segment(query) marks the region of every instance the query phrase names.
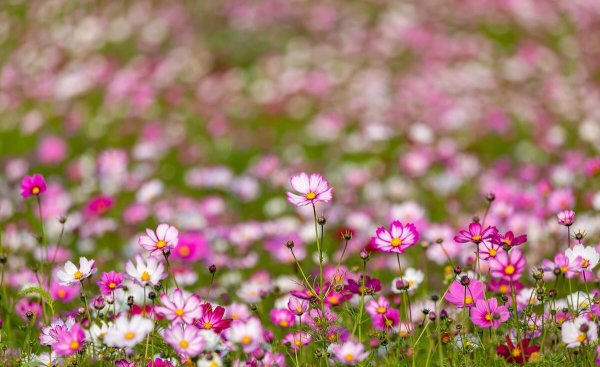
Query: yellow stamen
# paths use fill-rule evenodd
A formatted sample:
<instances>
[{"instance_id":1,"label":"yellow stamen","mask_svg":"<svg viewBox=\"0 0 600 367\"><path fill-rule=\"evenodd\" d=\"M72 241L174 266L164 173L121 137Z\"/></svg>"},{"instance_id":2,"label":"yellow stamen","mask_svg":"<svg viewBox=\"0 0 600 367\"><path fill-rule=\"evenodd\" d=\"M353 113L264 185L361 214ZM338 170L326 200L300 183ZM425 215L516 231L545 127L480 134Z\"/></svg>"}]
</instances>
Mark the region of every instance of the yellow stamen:
<instances>
[{"instance_id":1,"label":"yellow stamen","mask_svg":"<svg viewBox=\"0 0 600 367\"><path fill-rule=\"evenodd\" d=\"M160 240L156 243L156 247L159 249L161 249L165 247L166 246L166 242L164 240Z\"/></svg>"},{"instance_id":2,"label":"yellow stamen","mask_svg":"<svg viewBox=\"0 0 600 367\"><path fill-rule=\"evenodd\" d=\"M180 317L184 315L184 310L182 309L176 309L175 314L176 312L176 315Z\"/></svg>"},{"instance_id":3,"label":"yellow stamen","mask_svg":"<svg viewBox=\"0 0 600 367\"><path fill-rule=\"evenodd\" d=\"M249 336L244 336L241 341L243 343L241 344L247 345L251 343L252 342L252 338Z\"/></svg>"},{"instance_id":4,"label":"yellow stamen","mask_svg":"<svg viewBox=\"0 0 600 367\"><path fill-rule=\"evenodd\" d=\"M491 257L495 257L497 254L497 250L495 249L490 249L489 252L488 252Z\"/></svg>"},{"instance_id":5,"label":"yellow stamen","mask_svg":"<svg viewBox=\"0 0 600 367\"><path fill-rule=\"evenodd\" d=\"M514 274L516 269L515 268L514 266L509 264L510 265L506 266L505 270L505 274L510 275Z\"/></svg>"},{"instance_id":6,"label":"yellow stamen","mask_svg":"<svg viewBox=\"0 0 600 367\"><path fill-rule=\"evenodd\" d=\"M387 312L387 308L386 308L382 306L380 306L377 310L378 313L381 314L385 314Z\"/></svg>"},{"instance_id":7,"label":"yellow stamen","mask_svg":"<svg viewBox=\"0 0 600 367\"><path fill-rule=\"evenodd\" d=\"M490 321L494 318L492 316L491 313L488 312L485 316L485 320Z\"/></svg>"},{"instance_id":8,"label":"yellow stamen","mask_svg":"<svg viewBox=\"0 0 600 367\"><path fill-rule=\"evenodd\" d=\"M36 186L34 187L33 187L31 191L34 195L38 195L40 192L40 188Z\"/></svg>"},{"instance_id":9,"label":"yellow stamen","mask_svg":"<svg viewBox=\"0 0 600 367\"><path fill-rule=\"evenodd\" d=\"M393 247L397 247L401 245L402 244L402 240L399 238L393 238L390 243Z\"/></svg>"},{"instance_id":10,"label":"yellow stamen","mask_svg":"<svg viewBox=\"0 0 600 367\"><path fill-rule=\"evenodd\" d=\"M111 289L115 289L116 287L116 283L112 282L111 281L108 285L109 288Z\"/></svg>"},{"instance_id":11,"label":"yellow stamen","mask_svg":"<svg viewBox=\"0 0 600 367\"><path fill-rule=\"evenodd\" d=\"M519 348L514 348L516 349L513 349L511 353L513 357L519 357L521 354L521 352Z\"/></svg>"},{"instance_id":12,"label":"yellow stamen","mask_svg":"<svg viewBox=\"0 0 600 367\"><path fill-rule=\"evenodd\" d=\"M179 254L184 257L189 256L190 252L191 252L189 248L190 247L184 246L179 248Z\"/></svg>"},{"instance_id":13,"label":"yellow stamen","mask_svg":"<svg viewBox=\"0 0 600 367\"><path fill-rule=\"evenodd\" d=\"M128 340L130 340L134 338L135 337L135 333L131 331L128 331L128 332L124 334L124 338Z\"/></svg>"},{"instance_id":14,"label":"yellow stamen","mask_svg":"<svg viewBox=\"0 0 600 367\"><path fill-rule=\"evenodd\" d=\"M141 280L144 282L148 282L150 280L150 276L148 272L146 271L144 271L141 276Z\"/></svg>"},{"instance_id":15,"label":"yellow stamen","mask_svg":"<svg viewBox=\"0 0 600 367\"><path fill-rule=\"evenodd\" d=\"M58 296L61 300L62 299L66 297L66 291L63 289L59 289L58 292Z\"/></svg>"},{"instance_id":16,"label":"yellow stamen","mask_svg":"<svg viewBox=\"0 0 600 367\"><path fill-rule=\"evenodd\" d=\"M188 348L189 344L186 340L181 340L179 343L179 345L180 347L185 349Z\"/></svg>"},{"instance_id":17,"label":"yellow stamen","mask_svg":"<svg viewBox=\"0 0 600 367\"><path fill-rule=\"evenodd\" d=\"M207 329L211 329L213 325L211 324L213 323L208 322L204 322L203 324L203 328L209 330Z\"/></svg>"},{"instance_id":18,"label":"yellow stamen","mask_svg":"<svg viewBox=\"0 0 600 367\"><path fill-rule=\"evenodd\" d=\"M353 362L355 358L353 354L348 353L345 357L345 360L348 362Z\"/></svg>"},{"instance_id":19,"label":"yellow stamen","mask_svg":"<svg viewBox=\"0 0 600 367\"><path fill-rule=\"evenodd\" d=\"M311 191L312 192L310 192L305 195L306 199L311 200L312 200L316 198L316 193Z\"/></svg>"},{"instance_id":20,"label":"yellow stamen","mask_svg":"<svg viewBox=\"0 0 600 367\"><path fill-rule=\"evenodd\" d=\"M77 270L74 274L74 278L77 279L81 279L83 277L83 273L81 271Z\"/></svg>"},{"instance_id":21,"label":"yellow stamen","mask_svg":"<svg viewBox=\"0 0 600 367\"><path fill-rule=\"evenodd\" d=\"M284 320L281 320L280 322L280 326L284 327L288 327L289 325L288 321Z\"/></svg>"},{"instance_id":22,"label":"yellow stamen","mask_svg":"<svg viewBox=\"0 0 600 367\"><path fill-rule=\"evenodd\" d=\"M78 341L72 341L70 344L70 348L73 350L77 350L79 348L80 344Z\"/></svg>"},{"instance_id":23,"label":"yellow stamen","mask_svg":"<svg viewBox=\"0 0 600 367\"><path fill-rule=\"evenodd\" d=\"M577 339L580 343L583 342L587 339L587 335L584 333L580 333L577 338Z\"/></svg>"},{"instance_id":24,"label":"yellow stamen","mask_svg":"<svg viewBox=\"0 0 600 367\"><path fill-rule=\"evenodd\" d=\"M472 239L474 241L481 241L482 238L481 235L475 235L477 236L473 236Z\"/></svg>"},{"instance_id":25,"label":"yellow stamen","mask_svg":"<svg viewBox=\"0 0 600 367\"><path fill-rule=\"evenodd\" d=\"M473 298L471 296L467 296L465 299L465 305L468 305L473 303Z\"/></svg>"}]
</instances>

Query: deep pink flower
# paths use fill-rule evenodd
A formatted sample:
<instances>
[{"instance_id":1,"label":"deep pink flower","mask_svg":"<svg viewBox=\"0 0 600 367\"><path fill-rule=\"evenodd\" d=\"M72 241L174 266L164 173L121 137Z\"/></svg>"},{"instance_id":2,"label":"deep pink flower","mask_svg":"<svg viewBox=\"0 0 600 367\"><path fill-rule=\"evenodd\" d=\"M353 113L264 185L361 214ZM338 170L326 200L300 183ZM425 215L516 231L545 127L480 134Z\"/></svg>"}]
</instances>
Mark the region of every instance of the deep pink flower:
<instances>
[{"instance_id":1,"label":"deep pink flower","mask_svg":"<svg viewBox=\"0 0 600 367\"><path fill-rule=\"evenodd\" d=\"M88 202L86 207L85 212L88 217L100 216L108 212L112 208L113 204L113 199L110 197L101 195L103 196L98 196L93 198Z\"/></svg>"},{"instance_id":2,"label":"deep pink flower","mask_svg":"<svg viewBox=\"0 0 600 367\"><path fill-rule=\"evenodd\" d=\"M22 181L20 186L21 190L21 196L25 198L32 196L38 196L45 192L47 188L46 183L43 176L39 174L35 174L32 176L25 176Z\"/></svg>"},{"instance_id":3,"label":"deep pink flower","mask_svg":"<svg viewBox=\"0 0 600 367\"><path fill-rule=\"evenodd\" d=\"M491 298L486 301L483 299L478 300L475 307L471 309L471 319L475 325L477 325L483 328L488 328L490 327L497 328L509 318L509 312L505 306L498 306L498 302L496 298Z\"/></svg>"},{"instance_id":4,"label":"deep pink flower","mask_svg":"<svg viewBox=\"0 0 600 367\"><path fill-rule=\"evenodd\" d=\"M85 333L79 324L75 324L69 329L61 329L56 333L56 337L57 341L52 345L52 350L61 356L72 355L80 351L85 343Z\"/></svg>"},{"instance_id":5,"label":"deep pink flower","mask_svg":"<svg viewBox=\"0 0 600 367\"><path fill-rule=\"evenodd\" d=\"M507 245L508 246L517 246L522 244L527 241L527 235L525 234L515 237L512 231L508 231L505 235L497 234L493 237L492 241L497 244L503 246Z\"/></svg>"},{"instance_id":6,"label":"deep pink flower","mask_svg":"<svg viewBox=\"0 0 600 367\"><path fill-rule=\"evenodd\" d=\"M561 225L568 226L572 225L574 222L575 212L571 210L563 210L557 214L558 223Z\"/></svg>"},{"instance_id":7,"label":"deep pink flower","mask_svg":"<svg viewBox=\"0 0 600 367\"><path fill-rule=\"evenodd\" d=\"M459 308L475 306L476 302L481 299L484 299L485 286L482 282L475 279L470 279L465 276L459 281L455 281L451 284L444 299Z\"/></svg>"},{"instance_id":8,"label":"deep pink flower","mask_svg":"<svg viewBox=\"0 0 600 367\"><path fill-rule=\"evenodd\" d=\"M496 243L491 241L485 241L487 242L482 242L480 247L479 248L479 256L481 260L487 260L495 258L498 254L500 252L505 250L502 249L502 245Z\"/></svg>"},{"instance_id":9,"label":"deep pink flower","mask_svg":"<svg viewBox=\"0 0 600 367\"><path fill-rule=\"evenodd\" d=\"M191 324L196 319L200 318L201 314L201 300L197 295L193 294L186 298L180 289L175 289L169 297L165 292L161 295L160 299L162 306L156 307L155 312L165 316L165 318L174 323L182 323Z\"/></svg>"},{"instance_id":10,"label":"deep pink flower","mask_svg":"<svg viewBox=\"0 0 600 367\"><path fill-rule=\"evenodd\" d=\"M419 239L419 234L414 225L411 223L404 225L399 221L393 221L390 226L389 231L383 227L379 227L376 232L376 237L371 237L371 243L376 250L389 253L393 252L402 254L408 248L416 244Z\"/></svg>"},{"instance_id":11,"label":"deep pink flower","mask_svg":"<svg viewBox=\"0 0 600 367\"><path fill-rule=\"evenodd\" d=\"M489 260L490 271L491 275L498 278L502 278L511 281L517 280L522 274L526 266L526 259L520 250L516 249L513 249L509 252L501 252L493 259Z\"/></svg>"},{"instance_id":12,"label":"deep pink flower","mask_svg":"<svg viewBox=\"0 0 600 367\"><path fill-rule=\"evenodd\" d=\"M225 313L225 307L217 306L213 309L210 303L206 303L201 306L202 314L200 318L193 321L194 325L201 329L214 331L216 333L220 333L224 330L229 328L233 320L226 318L224 319L223 317Z\"/></svg>"},{"instance_id":13,"label":"deep pink flower","mask_svg":"<svg viewBox=\"0 0 600 367\"><path fill-rule=\"evenodd\" d=\"M460 243L465 243L472 242L476 244L480 243L483 241L490 240L496 235L497 231L496 227L488 226L484 230L479 222L473 222L469 225L468 230L460 230L458 235L454 237L455 242Z\"/></svg>"},{"instance_id":14,"label":"deep pink flower","mask_svg":"<svg viewBox=\"0 0 600 367\"><path fill-rule=\"evenodd\" d=\"M180 234L177 246L171 251L171 255L173 258L191 262L197 261L201 259L206 259L210 257L210 247L205 237L200 233L191 231Z\"/></svg>"},{"instance_id":15,"label":"deep pink flower","mask_svg":"<svg viewBox=\"0 0 600 367\"><path fill-rule=\"evenodd\" d=\"M287 309L272 309L269 314L272 322L276 325L286 328L292 327L294 325L295 317L291 311Z\"/></svg>"},{"instance_id":16,"label":"deep pink flower","mask_svg":"<svg viewBox=\"0 0 600 367\"><path fill-rule=\"evenodd\" d=\"M158 256L162 254L164 250L169 249L171 252L175 249L178 243L178 230L174 227L163 223L158 226L155 233L152 229L146 229L147 235L143 235L139 237L138 244L144 249L150 251L150 255L154 256Z\"/></svg>"},{"instance_id":17,"label":"deep pink flower","mask_svg":"<svg viewBox=\"0 0 600 367\"><path fill-rule=\"evenodd\" d=\"M16 303L15 308L15 312L20 316L23 321L28 321L27 315L29 311L33 315L33 319L37 320L42 313L42 307L38 301L32 299L26 298L22 298Z\"/></svg>"},{"instance_id":18,"label":"deep pink flower","mask_svg":"<svg viewBox=\"0 0 600 367\"><path fill-rule=\"evenodd\" d=\"M315 203L320 201L325 202L331 201L333 188L329 186L328 181L319 174L314 173L309 176L304 172L291 178L291 183L292 189L302 194L301 196L287 191L287 197L289 202L297 206L302 206Z\"/></svg>"},{"instance_id":19,"label":"deep pink flower","mask_svg":"<svg viewBox=\"0 0 600 367\"><path fill-rule=\"evenodd\" d=\"M396 309L390 307L384 314L371 315L374 328L380 330L389 330L393 329L399 325L400 316L400 312Z\"/></svg>"},{"instance_id":20,"label":"deep pink flower","mask_svg":"<svg viewBox=\"0 0 600 367\"><path fill-rule=\"evenodd\" d=\"M122 284L124 277L121 273L117 273L113 271L107 273L101 273L101 280L97 282L101 293L105 295L110 295L116 290L123 287Z\"/></svg>"}]
</instances>

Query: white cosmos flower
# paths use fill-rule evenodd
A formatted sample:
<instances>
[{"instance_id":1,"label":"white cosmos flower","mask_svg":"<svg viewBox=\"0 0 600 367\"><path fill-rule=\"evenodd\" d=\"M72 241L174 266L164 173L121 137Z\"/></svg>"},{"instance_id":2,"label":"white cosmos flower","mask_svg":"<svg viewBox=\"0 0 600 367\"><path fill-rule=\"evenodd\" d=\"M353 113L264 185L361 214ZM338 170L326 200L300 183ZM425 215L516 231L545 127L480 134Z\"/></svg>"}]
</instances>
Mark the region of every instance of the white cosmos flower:
<instances>
[{"instance_id":1,"label":"white cosmos flower","mask_svg":"<svg viewBox=\"0 0 600 367\"><path fill-rule=\"evenodd\" d=\"M581 244L578 244L571 249L566 249L565 254L571 262L575 260L579 257L579 267L583 270L592 270L598 263L600 259L600 255L594 247L588 246L587 247Z\"/></svg>"},{"instance_id":2,"label":"white cosmos flower","mask_svg":"<svg viewBox=\"0 0 600 367\"><path fill-rule=\"evenodd\" d=\"M561 331L562 341L570 348L578 347L585 343L592 343L598 339L598 332L596 323L588 320L583 316L581 316L572 321L566 321L562 324Z\"/></svg>"},{"instance_id":3,"label":"white cosmos flower","mask_svg":"<svg viewBox=\"0 0 600 367\"><path fill-rule=\"evenodd\" d=\"M61 285L69 285L77 283L89 277L98 271L94 266L95 260L89 260L84 257L80 257L79 262L79 267L70 261L65 264L63 269L58 270L56 274L58 278Z\"/></svg>"},{"instance_id":4,"label":"white cosmos flower","mask_svg":"<svg viewBox=\"0 0 600 367\"><path fill-rule=\"evenodd\" d=\"M164 270L164 265L161 261L154 257L149 257L146 263L141 255L137 254L135 260L136 262L135 266L131 260L126 263L126 273L135 281L144 286L150 284L154 286L158 285L167 275Z\"/></svg>"},{"instance_id":5,"label":"white cosmos flower","mask_svg":"<svg viewBox=\"0 0 600 367\"><path fill-rule=\"evenodd\" d=\"M154 329L154 322L139 315L136 315L129 319L125 316L120 316L108 330L104 337L104 342L108 347L131 348L143 341L148 334Z\"/></svg>"}]
</instances>

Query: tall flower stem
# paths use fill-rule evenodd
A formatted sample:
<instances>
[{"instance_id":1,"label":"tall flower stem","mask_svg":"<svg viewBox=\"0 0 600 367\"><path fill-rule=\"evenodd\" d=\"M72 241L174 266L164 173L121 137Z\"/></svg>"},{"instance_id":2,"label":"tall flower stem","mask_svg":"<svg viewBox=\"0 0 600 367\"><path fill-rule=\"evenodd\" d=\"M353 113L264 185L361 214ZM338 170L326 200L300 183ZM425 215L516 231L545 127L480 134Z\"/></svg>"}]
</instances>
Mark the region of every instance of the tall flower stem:
<instances>
[{"instance_id":1,"label":"tall flower stem","mask_svg":"<svg viewBox=\"0 0 600 367\"><path fill-rule=\"evenodd\" d=\"M173 282L178 289L179 289L179 285L178 284L174 273L170 265L169 259L169 255L166 254L168 253L163 252L164 257L166 261L167 272L172 276ZM165 291L166 293L166 290Z\"/></svg>"}]
</instances>

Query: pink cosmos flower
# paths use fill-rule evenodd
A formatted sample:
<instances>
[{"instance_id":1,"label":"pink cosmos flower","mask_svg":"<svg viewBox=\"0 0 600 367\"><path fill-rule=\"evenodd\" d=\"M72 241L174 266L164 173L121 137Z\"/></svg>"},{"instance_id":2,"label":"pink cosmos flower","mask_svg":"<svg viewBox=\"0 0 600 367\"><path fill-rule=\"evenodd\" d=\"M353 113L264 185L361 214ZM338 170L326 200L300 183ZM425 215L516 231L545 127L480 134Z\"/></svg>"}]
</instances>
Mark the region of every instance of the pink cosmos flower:
<instances>
[{"instance_id":1,"label":"pink cosmos flower","mask_svg":"<svg viewBox=\"0 0 600 367\"><path fill-rule=\"evenodd\" d=\"M61 301L59 302L67 303L71 301L77 297L80 293L80 286L76 284L77 285L63 285L56 281L52 281L50 288L50 294L54 300Z\"/></svg>"},{"instance_id":2,"label":"pink cosmos flower","mask_svg":"<svg viewBox=\"0 0 600 367\"><path fill-rule=\"evenodd\" d=\"M85 342L85 333L79 324L75 324L69 329L63 329L57 330L56 337L56 342L52 346L52 350L61 356L73 355L81 350Z\"/></svg>"},{"instance_id":3,"label":"pink cosmos flower","mask_svg":"<svg viewBox=\"0 0 600 367\"><path fill-rule=\"evenodd\" d=\"M146 229L147 235L140 236L138 243L143 249L150 251L150 256L160 256L164 250L168 249L172 251L175 249L178 243L178 230L174 227L167 224L161 224L157 227L156 232L150 229Z\"/></svg>"},{"instance_id":4,"label":"pink cosmos flower","mask_svg":"<svg viewBox=\"0 0 600 367\"><path fill-rule=\"evenodd\" d=\"M505 306L498 306L498 302L496 298L490 298L487 302L482 299L478 300L475 307L471 309L471 319L475 325L477 325L483 328L488 328L490 327L497 328L509 318L509 312Z\"/></svg>"},{"instance_id":5,"label":"pink cosmos flower","mask_svg":"<svg viewBox=\"0 0 600 367\"><path fill-rule=\"evenodd\" d=\"M575 212L571 210L563 210L557 214L558 223L561 225L565 226L569 226L573 224L574 222Z\"/></svg>"},{"instance_id":6,"label":"pink cosmos flower","mask_svg":"<svg viewBox=\"0 0 600 367\"><path fill-rule=\"evenodd\" d=\"M233 320L232 319L224 318L223 317L225 313L225 308L217 305L214 309L210 303L206 303L201 306L202 314L200 318L193 321L194 325L195 325L200 329L211 330L217 334L230 327Z\"/></svg>"},{"instance_id":7,"label":"pink cosmos flower","mask_svg":"<svg viewBox=\"0 0 600 367\"><path fill-rule=\"evenodd\" d=\"M496 227L487 226L484 230L479 222L472 222L469 226L468 230L461 230L458 235L454 237L455 242L460 243L465 243L472 242L476 244L480 243L483 241L490 240L496 235L497 231Z\"/></svg>"},{"instance_id":8,"label":"pink cosmos flower","mask_svg":"<svg viewBox=\"0 0 600 367\"><path fill-rule=\"evenodd\" d=\"M162 334L163 338L167 344L173 347L180 357L184 361L191 357L197 356L202 352L204 345L204 339L200 334L197 328L189 325L181 324L171 324L169 328L165 329Z\"/></svg>"},{"instance_id":9,"label":"pink cosmos flower","mask_svg":"<svg viewBox=\"0 0 600 367\"><path fill-rule=\"evenodd\" d=\"M520 250L516 249L513 249L509 252L501 252L493 259L489 260L490 271L491 275L498 278L502 278L511 281L517 280L522 274L526 266L526 259Z\"/></svg>"},{"instance_id":10,"label":"pink cosmos flower","mask_svg":"<svg viewBox=\"0 0 600 367\"><path fill-rule=\"evenodd\" d=\"M497 234L493 237L492 241L497 244L502 246L506 245L511 247L521 245L527 241L527 235L525 234L515 237L512 231L508 231L505 235Z\"/></svg>"},{"instance_id":11,"label":"pink cosmos flower","mask_svg":"<svg viewBox=\"0 0 600 367\"><path fill-rule=\"evenodd\" d=\"M309 305L309 301L304 299L299 298L294 296L289 297L288 305L288 309L297 316L302 316L308 309Z\"/></svg>"},{"instance_id":12,"label":"pink cosmos flower","mask_svg":"<svg viewBox=\"0 0 600 367\"><path fill-rule=\"evenodd\" d=\"M400 315L399 310L389 307L384 314L379 314L372 316L373 328L380 330L384 330L388 331L395 328L399 325Z\"/></svg>"},{"instance_id":13,"label":"pink cosmos flower","mask_svg":"<svg viewBox=\"0 0 600 367\"><path fill-rule=\"evenodd\" d=\"M165 316L165 318L174 323L181 323L192 324L195 319L200 318L201 314L201 300L197 295L193 294L186 298L184 296L183 292L179 289L175 289L169 297L166 293L162 294L160 298L162 305L156 308L156 312Z\"/></svg>"},{"instance_id":14,"label":"pink cosmos flower","mask_svg":"<svg viewBox=\"0 0 600 367\"><path fill-rule=\"evenodd\" d=\"M45 192L47 188L45 180L43 176L39 174L35 174L32 176L25 176L22 181L20 185L21 191L21 197L26 198L32 196L38 196Z\"/></svg>"},{"instance_id":15,"label":"pink cosmos flower","mask_svg":"<svg viewBox=\"0 0 600 367\"><path fill-rule=\"evenodd\" d=\"M481 245L479 251L479 256L481 260L487 260L495 258L498 254L500 252L505 250L502 249L502 245L498 244L494 242L487 241L482 243L482 247Z\"/></svg>"},{"instance_id":16,"label":"pink cosmos flower","mask_svg":"<svg viewBox=\"0 0 600 367\"><path fill-rule=\"evenodd\" d=\"M103 196L93 197L95 198L90 199L86 206L85 212L88 217L100 216L108 212L112 208L113 204L113 200L110 196Z\"/></svg>"},{"instance_id":17,"label":"pink cosmos flower","mask_svg":"<svg viewBox=\"0 0 600 367\"><path fill-rule=\"evenodd\" d=\"M582 258L578 257L571 259L561 252L560 252L555 255L553 262L545 258L542 262L542 268L544 271L553 273L555 275L563 274L566 278L571 279L575 278L579 274L580 266Z\"/></svg>"},{"instance_id":18,"label":"pink cosmos flower","mask_svg":"<svg viewBox=\"0 0 600 367\"><path fill-rule=\"evenodd\" d=\"M207 240L201 233L191 231L182 233L179 237L177 246L171 251L171 255L173 258L180 259L185 261L192 262L202 259L206 259L210 257L210 247Z\"/></svg>"},{"instance_id":19,"label":"pink cosmos flower","mask_svg":"<svg viewBox=\"0 0 600 367\"><path fill-rule=\"evenodd\" d=\"M107 273L101 273L101 280L97 284L99 287L101 293L105 295L110 295L116 290L123 287L122 284L124 277L121 273L117 273L113 271Z\"/></svg>"},{"instance_id":20,"label":"pink cosmos flower","mask_svg":"<svg viewBox=\"0 0 600 367\"><path fill-rule=\"evenodd\" d=\"M351 341L347 341L340 345L333 345L332 351L337 360L342 364L345 365L353 366L361 362L367 358L370 352L364 351L364 345L360 343Z\"/></svg>"},{"instance_id":21,"label":"pink cosmos flower","mask_svg":"<svg viewBox=\"0 0 600 367\"><path fill-rule=\"evenodd\" d=\"M326 202L331 201L333 188L329 186L329 182L320 175L321 174L314 173L309 176L304 172L291 178L291 183L292 189L302 194L301 196L287 191L287 197L289 202L299 207L310 204L314 204L319 201Z\"/></svg>"},{"instance_id":22,"label":"pink cosmos flower","mask_svg":"<svg viewBox=\"0 0 600 367\"><path fill-rule=\"evenodd\" d=\"M290 347L292 351L298 351L300 348L309 344L312 342L312 336L306 332L300 331L301 332L289 333L282 339L282 344Z\"/></svg>"},{"instance_id":23,"label":"pink cosmos flower","mask_svg":"<svg viewBox=\"0 0 600 367\"><path fill-rule=\"evenodd\" d=\"M376 237L371 237L371 243L376 250L389 253L393 252L401 254L410 247L416 244L419 238L419 234L415 227L412 223L409 223L404 226L400 221L393 221L390 226L389 230L387 230L383 227L379 227L376 232Z\"/></svg>"},{"instance_id":24,"label":"pink cosmos flower","mask_svg":"<svg viewBox=\"0 0 600 367\"><path fill-rule=\"evenodd\" d=\"M286 328L292 327L294 325L295 317L291 311L287 309L272 309L269 314L272 322L276 325Z\"/></svg>"},{"instance_id":25,"label":"pink cosmos flower","mask_svg":"<svg viewBox=\"0 0 600 367\"><path fill-rule=\"evenodd\" d=\"M383 315L385 314L390 306L390 303L388 299L382 296L380 296L377 300L373 299L369 300L365 307L365 311L372 317Z\"/></svg>"},{"instance_id":26,"label":"pink cosmos flower","mask_svg":"<svg viewBox=\"0 0 600 367\"><path fill-rule=\"evenodd\" d=\"M54 320L50 325L42 327L39 337L41 345L50 346L58 341L58 333L63 330L70 330L72 326L76 323L75 319L73 317L69 317L66 321L59 319Z\"/></svg>"},{"instance_id":27,"label":"pink cosmos flower","mask_svg":"<svg viewBox=\"0 0 600 367\"><path fill-rule=\"evenodd\" d=\"M33 319L38 319L42 312L42 306L38 301L31 299L26 298L22 298L16 303L15 307L15 311L20 318L25 321L29 321L27 316L28 312L31 312L33 316Z\"/></svg>"},{"instance_id":28,"label":"pink cosmos flower","mask_svg":"<svg viewBox=\"0 0 600 367\"><path fill-rule=\"evenodd\" d=\"M485 287L483 283L475 279L470 279L465 276L459 281L455 281L451 284L444 299L459 308L468 307L473 307L477 301L484 298Z\"/></svg>"}]
</instances>

